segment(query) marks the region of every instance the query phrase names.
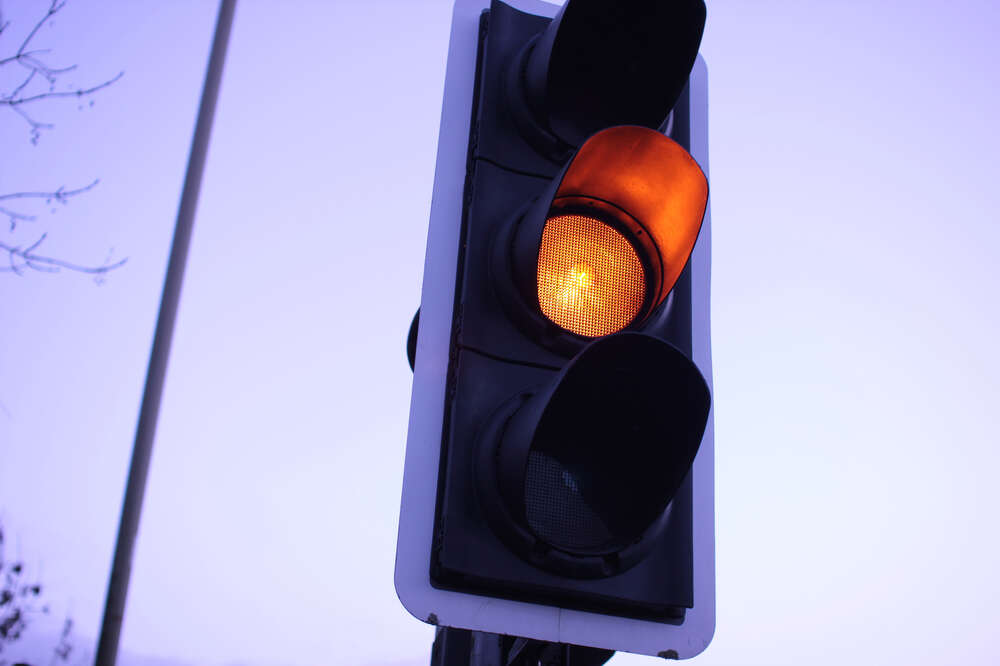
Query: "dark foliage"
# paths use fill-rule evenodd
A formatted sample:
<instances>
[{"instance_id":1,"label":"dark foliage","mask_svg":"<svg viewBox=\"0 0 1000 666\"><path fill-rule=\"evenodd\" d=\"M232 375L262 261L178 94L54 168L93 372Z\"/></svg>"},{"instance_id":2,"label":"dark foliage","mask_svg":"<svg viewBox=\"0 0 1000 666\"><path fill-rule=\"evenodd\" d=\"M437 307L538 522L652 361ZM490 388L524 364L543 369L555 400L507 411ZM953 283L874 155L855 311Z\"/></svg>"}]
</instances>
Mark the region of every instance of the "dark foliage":
<instances>
[{"instance_id":1,"label":"dark foliage","mask_svg":"<svg viewBox=\"0 0 1000 666\"><path fill-rule=\"evenodd\" d=\"M8 662L5 656L22 637L36 618L49 614L49 607L43 599L43 588L41 584L27 575L24 563L18 560L7 560L5 550L5 539L2 525L0 525L0 666L32 666L23 662ZM56 646L53 648L49 664L68 662L73 649L71 637L74 622L68 617L64 622L62 631Z\"/></svg>"}]
</instances>

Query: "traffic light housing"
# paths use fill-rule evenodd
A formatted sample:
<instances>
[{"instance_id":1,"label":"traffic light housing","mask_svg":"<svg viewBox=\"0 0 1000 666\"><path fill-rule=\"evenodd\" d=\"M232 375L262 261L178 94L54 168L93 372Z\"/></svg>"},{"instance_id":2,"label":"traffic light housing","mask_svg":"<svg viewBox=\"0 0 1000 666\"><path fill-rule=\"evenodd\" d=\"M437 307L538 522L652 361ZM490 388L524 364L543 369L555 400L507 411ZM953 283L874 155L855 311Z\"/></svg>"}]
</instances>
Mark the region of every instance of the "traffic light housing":
<instances>
[{"instance_id":1,"label":"traffic light housing","mask_svg":"<svg viewBox=\"0 0 1000 666\"><path fill-rule=\"evenodd\" d=\"M421 620L447 626L664 656L690 657L705 648L714 630L714 550L710 362L707 325L708 251L704 71L700 62L689 79L705 19L702 0L571 0L562 9L522 0L517 9L499 1L459 0L455 8L421 306L397 554L396 589L405 606Z\"/></svg>"}]
</instances>

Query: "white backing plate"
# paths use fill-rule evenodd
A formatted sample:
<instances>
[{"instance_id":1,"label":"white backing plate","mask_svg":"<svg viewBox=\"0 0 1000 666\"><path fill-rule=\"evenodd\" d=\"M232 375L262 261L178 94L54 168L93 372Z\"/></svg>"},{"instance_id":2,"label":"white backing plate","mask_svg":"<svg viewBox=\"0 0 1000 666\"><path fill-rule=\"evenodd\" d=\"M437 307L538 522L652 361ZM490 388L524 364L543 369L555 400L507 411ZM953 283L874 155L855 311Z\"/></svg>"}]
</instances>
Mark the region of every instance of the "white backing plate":
<instances>
[{"instance_id":1,"label":"white backing plate","mask_svg":"<svg viewBox=\"0 0 1000 666\"><path fill-rule=\"evenodd\" d=\"M693 465L694 519L694 607L688 610L683 624L677 626L433 588L429 579L432 532L434 520L464 184L478 41L480 13L489 6L489 0L457 0L454 8L422 290L419 329L406 452L395 570L395 589L405 608L420 620L446 626L665 657L690 658L707 648L715 628L714 495L714 420L711 412L704 438ZM693 291L693 358L712 388L709 315L710 231L710 206L691 259ZM700 55L691 76L691 152L708 176L707 129L707 69ZM534 0L508 0L508 5L539 16L554 16L559 7Z\"/></svg>"}]
</instances>

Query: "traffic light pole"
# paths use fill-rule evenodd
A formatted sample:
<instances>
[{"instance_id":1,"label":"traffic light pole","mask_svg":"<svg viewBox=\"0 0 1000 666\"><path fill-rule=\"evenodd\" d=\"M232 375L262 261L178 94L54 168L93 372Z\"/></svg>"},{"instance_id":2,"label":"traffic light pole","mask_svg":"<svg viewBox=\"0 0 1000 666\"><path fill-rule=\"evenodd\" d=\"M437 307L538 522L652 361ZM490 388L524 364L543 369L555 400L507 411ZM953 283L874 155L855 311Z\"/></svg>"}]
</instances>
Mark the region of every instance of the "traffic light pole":
<instances>
[{"instance_id":1,"label":"traffic light pole","mask_svg":"<svg viewBox=\"0 0 1000 666\"><path fill-rule=\"evenodd\" d=\"M608 650L504 636L497 634L444 627L438 627L433 647L430 666L602 666L615 654Z\"/></svg>"},{"instance_id":2,"label":"traffic light pole","mask_svg":"<svg viewBox=\"0 0 1000 666\"><path fill-rule=\"evenodd\" d=\"M235 8L236 0L221 0L201 100L176 222L175 229L160 305L132 452L95 661L96 666L113 666L116 662L134 551L173 333L201 183Z\"/></svg>"}]
</instances>

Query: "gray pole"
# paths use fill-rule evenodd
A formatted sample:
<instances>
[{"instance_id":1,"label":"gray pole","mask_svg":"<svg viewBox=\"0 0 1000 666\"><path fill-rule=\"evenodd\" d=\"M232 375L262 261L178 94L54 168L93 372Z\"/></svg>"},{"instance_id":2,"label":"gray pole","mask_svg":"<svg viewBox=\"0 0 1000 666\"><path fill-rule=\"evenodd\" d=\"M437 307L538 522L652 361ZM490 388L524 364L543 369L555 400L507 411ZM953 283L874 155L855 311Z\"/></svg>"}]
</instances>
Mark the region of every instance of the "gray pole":
<instances>
[{"instance_id":1,"label":"gray pole","mask_svg":"<svg viewBox=\"0 0 1000 666\"><path fill-rule=\"evenodd\" d=\"M235 8L236 0L221 0L203 91L177 216L172 246L165 279L134 442L95 662L99 666L113 666L116 662L134 551L171 343L188 251L229 37Z\"/></svg>"}]
</instances>

